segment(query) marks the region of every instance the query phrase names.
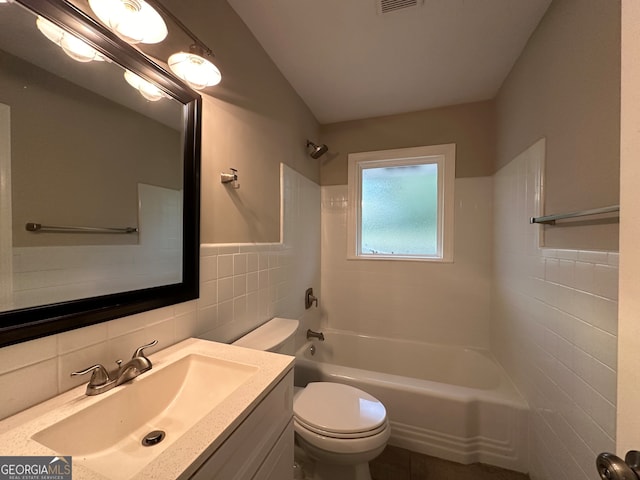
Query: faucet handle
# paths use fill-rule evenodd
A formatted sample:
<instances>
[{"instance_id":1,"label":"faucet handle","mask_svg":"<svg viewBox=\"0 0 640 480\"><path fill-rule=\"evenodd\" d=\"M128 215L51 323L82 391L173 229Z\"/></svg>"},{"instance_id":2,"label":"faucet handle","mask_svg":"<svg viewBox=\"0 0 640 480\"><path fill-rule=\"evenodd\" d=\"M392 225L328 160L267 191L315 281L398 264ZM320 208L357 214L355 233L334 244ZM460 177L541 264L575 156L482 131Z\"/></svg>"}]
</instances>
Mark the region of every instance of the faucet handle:
<instances>
[{"instance_id":1,"label":"faucet handle","mask_svg":"<svg viewBox=\"0 0 640 480\"><path fill-rule=\"evenodd\" d=\"M310 309L314 302L315 302L316 309L318 306L318 299L317 297L313 295L313 288L307 288L305 292L305 309Z\"/></svg>"},{"instance_id":2,"label":"faucet handle","mask_svg":"<svg viewBox=\"0 0 640 480\"><path fill-rule=\"evenodd\" d=\"M132 357L133 358L144 357L143 350L147 348L152 347L158 344L158 340L154 340L148 344L138 347L135 351Z\"/></svg>"},{"instance_id":3,"label":"faucet handle","mask_svg":"<svg viewBox=\"0 0 640 480\"><path fill-rule=\"evenodd\" d=\"M100 364L96 364L83 370L72 372L69 376L77 376L84 375L91 372L93 373L89 382L89 385L94 386L98 386L103 385L110 381L109 375L105 367Z\"/></svg>"}]
</instances>

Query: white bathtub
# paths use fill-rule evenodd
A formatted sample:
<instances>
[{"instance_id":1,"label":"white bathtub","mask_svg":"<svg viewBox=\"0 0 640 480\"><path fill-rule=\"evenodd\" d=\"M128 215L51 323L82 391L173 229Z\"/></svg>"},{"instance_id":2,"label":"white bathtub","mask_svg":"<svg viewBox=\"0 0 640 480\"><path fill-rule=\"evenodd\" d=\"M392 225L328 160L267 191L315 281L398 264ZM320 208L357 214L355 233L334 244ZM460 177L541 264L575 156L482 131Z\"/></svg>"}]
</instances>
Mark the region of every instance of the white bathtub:
<instances>
[{"instance_id":1,"label":"white bathtub","mask_svg":"<svg viewBox=\"0 0 640 480\"><path fill-rule=\"evenodd\" d=\"M306 344L296 353L295 384L303 386L312 381L331 381L353 385L372 394L385 404L392 428L390 444L426 454L462 463L480 462L523 472L527 471L526 454L528 406L501 368L488 353L482 351L416 342L364 336L342 331L324 330L325 342L315 341ZM311 345L315 346L315 354L311 355Z\"/></svg>"}]
</instances>

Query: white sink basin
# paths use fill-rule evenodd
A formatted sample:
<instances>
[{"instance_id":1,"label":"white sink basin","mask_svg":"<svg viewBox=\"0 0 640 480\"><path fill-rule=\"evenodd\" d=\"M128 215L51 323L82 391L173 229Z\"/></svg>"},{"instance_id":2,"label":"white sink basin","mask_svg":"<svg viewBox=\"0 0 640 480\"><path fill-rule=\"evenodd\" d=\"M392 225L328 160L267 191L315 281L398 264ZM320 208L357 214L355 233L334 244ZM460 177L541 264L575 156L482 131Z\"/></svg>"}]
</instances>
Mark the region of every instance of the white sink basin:
<instances>
[{"instance_id":1,"label":"white sink basin","mask_svg":"<svg viewBox=\"0 0 640 480\"><path fill-rule=\"evenodd\" d=\"M119 480L134 478L187 478L207 456L218 447L268 391L292 366L293 358L196 339L190 339L150 356L154 367L131 382L99 395L90 397L84 395L84 385L4 421L0 422L0 450L5 455L46 455L73 456L73 479L96 478ZM144 446L141 441L148 433L159 430L165 433L164 440L150 446Z\"/></svg>"},{"instance_id":2,"label":"white sink basin","mask_svg":"<svg viewBox=\"0 0 640 480\"><path fill-rule=\"evenodd\" d=\"M111 395L83 410L35 434L33 439L57 452L73 456L83 456L86 465L108 477L114 471L113 454L129 456L127 463L118 465L116 478L121 478L130 472L134 473L147 463L148 459L178 438L242 384L257 371L257 367L191 353L152 375L141 375L135 382L118 389ZM142 440L147 433L159 430L164 431L166 435L163 441L152 446L142 446Z\"/></svg>"}]
</instances>

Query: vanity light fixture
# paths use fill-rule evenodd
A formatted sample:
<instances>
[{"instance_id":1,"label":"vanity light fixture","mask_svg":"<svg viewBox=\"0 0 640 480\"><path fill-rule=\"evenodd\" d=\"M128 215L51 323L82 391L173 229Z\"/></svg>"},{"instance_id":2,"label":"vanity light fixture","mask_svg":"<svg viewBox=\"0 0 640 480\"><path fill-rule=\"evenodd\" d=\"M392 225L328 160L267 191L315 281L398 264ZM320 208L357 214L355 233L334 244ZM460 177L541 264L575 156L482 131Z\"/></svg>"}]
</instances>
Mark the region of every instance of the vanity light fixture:
<instances>
[{"instance_id":1,"label":"vanity light fixture","mask_svg":"<svg viewBox=\"0 0 640 480\"><path fill-rule=\"evenodd\" d=\"M213 55L211 50L174 15L157 0L88 0L90 7L100 20L125 41L132 43L158 43L165 39L168 33L163 17L168 17L186 34L191 38L192 42L188 52L182 51L171 55L168 60L168 67L192 88L197 90L216 85L221 82L221 74L218 68L205 57Z\"/></svg>"},{"instance_id":2,"label":"vanity light fixture","mask_svg":"<svg viewBox=\"0 0 640 480\"><path fill-rule=\"evenodd\" d=\"M188 52L181 51L170 56L168 60L168 64L171 70L191 87L196 90L200 90L210 86L217 85L221 80L221 74L219 69L210 61L205 57L210 56L214 56L212 50L203 42L169 10L158 0L146 0L166 17L170 18L192 41Z\"/></svg>"},{"instance_id":3,"label":"vanity light fixture","mask_svg":"<svg viewBox=\"0 0 640 480\"><path fill-rule=\"evenodd\" d=\"M107 59L88 44L46 19L42 17L38 16L36 22L37 27L40 32L51 41L61 47L68 56L79 62L102 61Z\"/></svg>"},{"instance_id":4,"label":"vanity light fixture","mask_svg":"<svg viewBox=\"0 0 640 480\"><path fill-rule=\"evenodd\" d=\"M209 86L217 85L221 80L220 70L205 57L213 55L212 50L208 47L175 16L157 0L88 0L91 9L102 22L127 43L158 43L166 38L168 31L163 16L171 19L192 41L188 52L182 51L171 55L168 60L168 65L172 72L195 90L201 90ZM77 61L86 62L93 60L107 60L102 55L86 43L44 18L38 17L37 24L40 31L49 39L63 48L66 53ZM167 96L162 91L147 81L127 71L125 77L128 83L140 91L143 96L152 102ZM10 2L13 0L0 0L0 2Z\"/></svg>"},{"instance_id":5,"label":"vanity light fixture","mask_svg":"<svg viewBox=\"0 0 640 480\"><path fill-rule=\"evenodd\" d=\"M138 90L143 97L150 101L157 101L163 98L167 98L166 94L156 86L132 72L128 70L125 70L124 77L128 84Z\"/></svg>"},{"instance_id":6,"label":"vanity light fixture","mask_svg":"<svg viewBox=\"0 0 640 480\"><path fill-rule=\"evenodd\" d=\"M217 85L221 80L221 74L218 68L212 63L204 58L205 52L201 46L196 44L192 44L188 52L181 52L171 55L168 60L168 65L174 73L191 87L196 90L200 90L210 86Z\"/></svg>"},{"instance_id":7,"label":"vanity light fixture","mask_svg":"<svg viewBox=\"0 0 640 480\"><path fill-rule=\"evenodd\" d=\"M129 43L146 43L151 44L160 42L165 39L168 33L167 27L162 17L150 4L143 0L89 0L89 5L98 18L116 34Z\"/></svg>"}]
</instances>

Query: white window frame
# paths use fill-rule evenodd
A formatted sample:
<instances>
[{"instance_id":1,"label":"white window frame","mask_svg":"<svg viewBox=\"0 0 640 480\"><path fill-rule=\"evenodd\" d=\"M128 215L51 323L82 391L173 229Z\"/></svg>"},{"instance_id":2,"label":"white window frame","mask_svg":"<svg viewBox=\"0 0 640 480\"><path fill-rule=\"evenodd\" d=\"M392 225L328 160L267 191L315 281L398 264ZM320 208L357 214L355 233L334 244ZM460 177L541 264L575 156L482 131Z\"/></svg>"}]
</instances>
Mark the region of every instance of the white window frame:
<instances>
[{"instance_id":1,"label":"white window frame","mask_svg":"<svg viewBox=\"0 0 640 480\"><path fill-rule=\"evenodd\" d=\"M347 258L351 260L402 260L436 262L453 262L454 220L455 147L455 143L438 145L356 153L348 154L348 179ZM433 255L411 255L362 253L361 248L361 212L362 170L366 168L381 167L393 167L434 163L438 164L438 214L437 253Z\"/></svg>"}]
</instances>

